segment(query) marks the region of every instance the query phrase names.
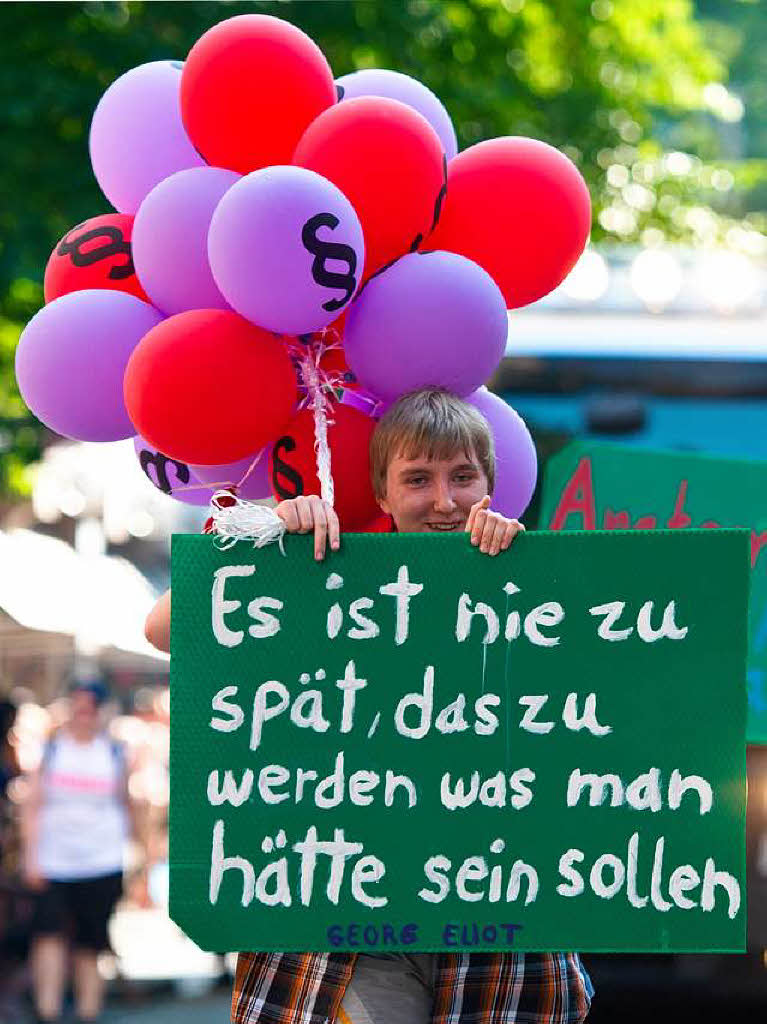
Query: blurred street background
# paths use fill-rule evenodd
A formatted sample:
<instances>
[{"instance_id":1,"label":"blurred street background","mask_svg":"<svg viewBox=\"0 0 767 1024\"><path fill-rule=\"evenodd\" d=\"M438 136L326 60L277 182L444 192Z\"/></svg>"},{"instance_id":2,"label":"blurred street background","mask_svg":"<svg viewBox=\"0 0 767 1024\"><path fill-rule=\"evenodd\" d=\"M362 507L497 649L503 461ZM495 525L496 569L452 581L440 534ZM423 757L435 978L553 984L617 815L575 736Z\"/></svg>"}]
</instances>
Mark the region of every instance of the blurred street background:
<instances>
[{"instance_id":1,"label":"blurred street background","mask_svg":"<svg viewBox=\"0 0 767 1024\"><path fill-rule=\"evenodd\" d=\"M0 740L0 1024L32 1021L27 963L31 898L21 883L19 820L30 774L39 766L48 737L65 718L67 689L76 678L99 678L107 685L109 733L129 751L129 789L140 823L128 853L125 893L110 923L111 952L98 965L108 984L107 1022L213 1024L227 1020L233 957L202 953L167 917L168 661L143 639L144 617L169 581L169 539L172 532L199 532L207 511L175 502L152 485L136 459L132 441L96 445L61 441L27 412L14 383L13 354L22 327L43 304L42 277L49 250L70 226L108 209L91 173L87 144L90 117L105 87L130 67L153 60L183 59L197 36L221 19L257 9L293 21L319 43L337 76L366 67L392 68L416 76L438 94L454 121L461 149L492 135L528 135L557 146L575 162L590 187L594 212L591 243L572 273L553 294L510 317L507 355L492 386L525 418L536 440L541 465L574 437L606 438L638 445L767 459L767 13L761 0L310 0L298 3L17 3L0 5L0 387L0 694L4 725ZM767 1007L767 758L763 747L749 749L749 953L725 956L585 956L597 991L590 1021L750 1018ZM529 528L537 526L537 497L524 518Z\"/></svg>"}]
</instances>

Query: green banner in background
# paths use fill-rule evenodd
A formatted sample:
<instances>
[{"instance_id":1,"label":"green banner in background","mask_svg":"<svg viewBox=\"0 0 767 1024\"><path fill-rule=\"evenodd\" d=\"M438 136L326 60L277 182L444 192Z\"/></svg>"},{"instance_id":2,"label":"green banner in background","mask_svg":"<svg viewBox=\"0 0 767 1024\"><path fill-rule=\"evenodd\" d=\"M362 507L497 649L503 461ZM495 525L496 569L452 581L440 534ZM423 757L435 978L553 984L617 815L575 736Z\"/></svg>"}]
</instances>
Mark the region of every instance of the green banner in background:
<instances>
[{"instance_id":1,"label":"green banner in background","mask_svg":"<svg viewBox=\"0 0 767 1024\"><path fill-rule=\"evenodd\" d=\"M750 530L751 593L749 611L749 648L747 678L748 699L747 742L767 745L767 462L736 460L687 453L650 451L613 444L574 442L547 463L539 524L542 530L694 528L742 527Z\"/></svg>"},{"instance_id":2,"label":"green banner in background","mask_svg":"<svg viewBox=\"0 0 767 1024\"><path fill-rule=\"evenodd\" d=\"M503 950L738 951L745 948L745 670L748 536L744 531L526 535L495 559L479 553L464 535L344 535L341 552L317 564L309 537L286 537L284 557L276 544L260 551L242 542L222 553L209 536L174 536L171 687L171 916L199 945L210 950Z\"/></svg>"}]
</instances>

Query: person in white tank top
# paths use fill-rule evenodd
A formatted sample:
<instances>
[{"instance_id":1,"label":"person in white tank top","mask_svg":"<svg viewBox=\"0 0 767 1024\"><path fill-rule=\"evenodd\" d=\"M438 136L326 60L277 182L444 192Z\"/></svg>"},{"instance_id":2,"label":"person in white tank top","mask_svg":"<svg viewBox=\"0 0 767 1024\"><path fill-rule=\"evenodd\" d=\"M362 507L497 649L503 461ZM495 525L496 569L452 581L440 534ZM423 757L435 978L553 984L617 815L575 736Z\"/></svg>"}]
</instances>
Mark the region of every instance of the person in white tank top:
<instances>
[{"instance_id":1,"label":"person in white tank top","mask_svg":"<svg viewBox=\"0 0 767 1024\"><path fill-rule=\"evenodd\" d=\"M122 750L102 731L100 705L107 693L99 683L76 685L71 694L69 721L48 741L39 770L32 779L23 817L26 882L39 896L36 932L31 951L34 996L39 1021L55 1022L61 1015L68 960L68 937L72 940L76 1013L80 1022L95 1021L103 1005L103 983L97 969L97 954L109 945L105 926L121 891L124 846L129 835L131 821L125 760Z\"/></svg>"}]
</instances>

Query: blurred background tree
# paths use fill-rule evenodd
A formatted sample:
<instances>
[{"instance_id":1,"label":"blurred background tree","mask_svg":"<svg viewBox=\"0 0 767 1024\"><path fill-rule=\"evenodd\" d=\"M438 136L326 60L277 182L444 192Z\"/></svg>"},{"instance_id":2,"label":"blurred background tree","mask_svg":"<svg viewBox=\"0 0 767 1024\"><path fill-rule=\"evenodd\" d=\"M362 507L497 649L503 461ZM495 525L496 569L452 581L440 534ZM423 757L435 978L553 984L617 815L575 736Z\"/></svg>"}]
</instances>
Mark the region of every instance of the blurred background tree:
<instances>
[{"instance_id":1,"label":"blurred background tree","mask_svg":"<svg viewBox=\"0 0 767 1024\"><path fill-rule=\"evenodd\" d=\"M439 95L454 120L461 149L489 136L526 134L558 146L578 164L589 185L594 203L593 238L655 246L671 241L700 245L722 244L757 256L764 254L767 189L767 51L761 0L454 0L308 0L286 2L18 3L0 6L0 118L3 154L0 172L0 302L0 497L25 492L24 468L50 436L26 410L13 382L13 352L22 326L42 304L42 274L52 246L71 225L109 209L92 176L86 147L90 118L101 94L114 79L133 66L156 59L183 58L197 37L216 21L254 10L287 18L310 34L323 49L337 76L363 67L389 67L418 77Z\"/></svg>"}]
</instances>

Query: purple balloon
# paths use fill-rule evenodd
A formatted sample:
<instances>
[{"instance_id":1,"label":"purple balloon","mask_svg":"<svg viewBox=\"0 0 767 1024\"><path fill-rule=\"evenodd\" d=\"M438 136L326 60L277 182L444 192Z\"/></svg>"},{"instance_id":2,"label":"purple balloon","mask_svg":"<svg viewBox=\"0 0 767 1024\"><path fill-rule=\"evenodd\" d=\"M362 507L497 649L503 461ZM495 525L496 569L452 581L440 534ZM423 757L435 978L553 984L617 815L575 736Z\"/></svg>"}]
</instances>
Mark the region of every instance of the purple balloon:
<instances>
[{"instance_id":1,"label":"purple balloon","mask_svg":"<svg viewBox=\"0 0 767 1024\"><path fill-rule=\"evenodd\" d=\"M496 395L482 387L465 399L478 410L489 423L494 438L495 448L496 474L492 504L492 508L511 518L519 518L528 506L534 492L537 478L537 460L534 442L524 422L514 409Z\"/></svg>"},{"instance_id":2,"label":"purple balloon","mask_svg":"<svg viewBox=\"0 0 767 1024\"><path fill-rule=\"evenodd\" d=\"M187 464L164 455L139 434L133 438L134 448L142 470L154 487L170 497L189 505L205 506L209 504L214 491L203 485Z\"/></svg>"},{"instance_id":3,"label":"purple balloon","mask_svg":"<svg viewBox=\"0 0 767 1024\"><path fill-rule=\"evenodd\" d=\"M145 197L163 179L182 169L205 166L205 162L191 143L182 124L179 98L182 62L166 60L143 64L125 73L111 84L97 105L91 124L89 145L92 167L102 192L119 212L134 214Z\"/></svg>"},{"instance_id":4,"label":"purple balloon","mask_svg":"<svg viewBox=\"0 0 767 1024\"><path fill-rule=\"evenodd\" d=\"M460 396L468 395L489 378L504 353L508 327L505 300L492 278L481 267L464 257L446 251L407 254L382 273L370 279L350 309L345 326L344 349L349 367L364 387L382 399L391 400L406 392L429 386L441 387Z\"/></svg>"},{"instance_id":5,"label":"purple balloon","mask_svg":"<svg viewBox=\"0 0 767 1024\"><path fill-rule=\"evenodd\" d=\"M208 260L207 244L208 232L213 213L223 196L242 177L235 172L213 167L197 167L172 174L153 189L141 204L135 218L132 231L132 254L137 275L150 300L167 315L200 308L230 309L215 283Z\"/></svg>"},{"instance_id":6,"label":"purple balloon","mask_svg":"<svg viewBox=\"0 0 767 1024\"><path fill-rule=\"evenodd\" d=\"M393 99L405 103L426 118L439 137L448 160L455 156L458 148L455 130L445 107L436 95L420 81L402 73L383 69L366 69L343 76L335 81L340 101L370 95Z\"/></svg>"},{"instance_id":7,"label":"purple balloon","mask_svg":"<svg viewBox=\"0 0 767 1024\"><path fill-rule=\"evenodd\" d=\"M73 439L88 441L110 441L128 438L136 434L123 401L123 376L130 355L144 335L164 319L152 306L130 294L106 289L86 289L63 295L41 309L27 325L21 336L16 355L16 374L22 397L34 414L55 432Z\"/></svg>"},{"instance_id":8,"label":"purple balloon","mask_svg":"<svg viewBox=\"0 0 767 1024\"><path fill-rule=\"evenodd\" d=\"M360 223L352 204L334 184L311 170L290 166L269 166L246 175L226 193L214 213L208 237L209 260L216 283L231 307L254 324L275 332L296 335L320 330L337 318L355 293L364 265L364 238Z\"/></svg>"},{"instance_id":9,"label":"purple balloon","mask_svg":"<svg viewBox=\"0 0 767 1024\"><path fill-rule=\"evenodd\" d=\"M251 500L259 500L271 497L268 470L268 458L269 452L265 449L251 471L250 468L258 452L234 463L212 466L195 465L190 468L201 481L222 488L237 486L237 493L239 497ZM247 478L240 484L247 473Z\"/></svg>"}]
</instances>

